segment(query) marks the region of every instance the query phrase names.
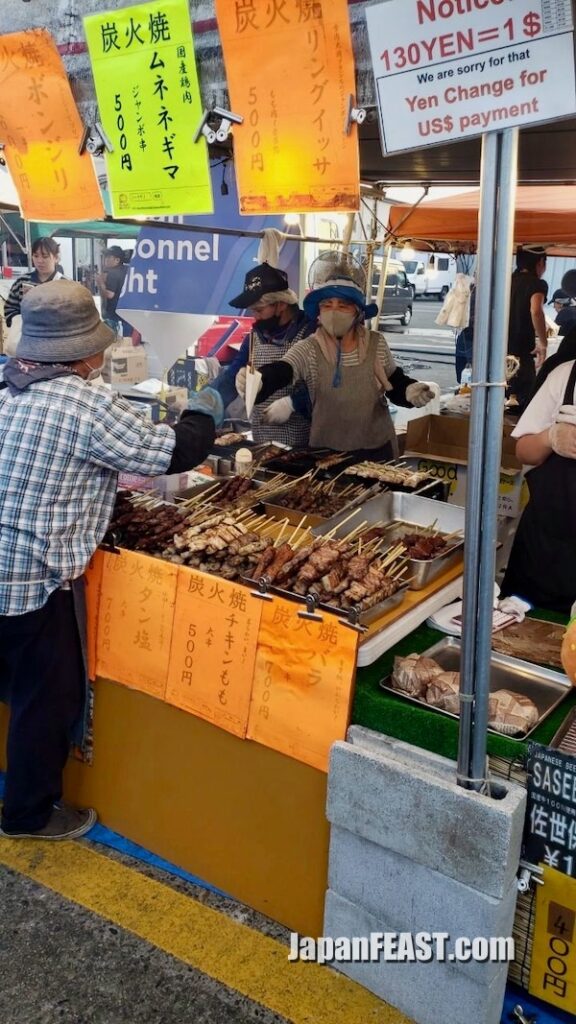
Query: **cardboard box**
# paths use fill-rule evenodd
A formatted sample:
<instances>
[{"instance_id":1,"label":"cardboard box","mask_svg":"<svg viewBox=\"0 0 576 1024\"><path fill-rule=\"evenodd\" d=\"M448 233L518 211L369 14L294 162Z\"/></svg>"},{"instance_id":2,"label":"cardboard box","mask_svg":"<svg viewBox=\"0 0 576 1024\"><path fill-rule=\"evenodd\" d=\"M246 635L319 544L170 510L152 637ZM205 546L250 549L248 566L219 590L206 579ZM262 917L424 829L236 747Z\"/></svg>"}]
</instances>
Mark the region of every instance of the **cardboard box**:
<instances>
[{"instance_id":1,"label":"cardboard box","mask_svg":"<svg viewBox=\"0 0 576 1024\"><path fill-rule=\"evenodd\" d=\"M468 467L468 446L470 422L468 418L441 415L424 417L408 422L406 433L404 459L419 470L424 470L450 484L448 501L462 506L466 505L466 490ZM528 500L528 494L521 465L515 455L516 440L511 437L512 426L504 424L499 489L498 516L517 517Z\"/></svg>"},{"instance_id":2,"label":"cardboard box","mask_svg":"<svg viewBox=\"0 0 576 1024\"><path fill-rule=\"evenodd\" d=\"M130 385L139 383L148 377L148 366L146 354L143 346L121 345L113 345L106 353L102 374L104 381L114 386L123 385Z\"/></svg>"}]
</instances>

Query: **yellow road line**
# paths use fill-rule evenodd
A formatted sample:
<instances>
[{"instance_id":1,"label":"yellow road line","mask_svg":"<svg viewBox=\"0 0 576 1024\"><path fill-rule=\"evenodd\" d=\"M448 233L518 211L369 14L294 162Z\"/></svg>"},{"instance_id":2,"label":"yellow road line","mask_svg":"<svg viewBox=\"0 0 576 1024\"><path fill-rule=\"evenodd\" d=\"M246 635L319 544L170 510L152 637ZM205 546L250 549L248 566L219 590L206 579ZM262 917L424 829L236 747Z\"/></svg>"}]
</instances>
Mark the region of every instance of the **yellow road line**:
<instances>
[{"instance_id":1,"label":"yellow road line","mask_svg":"<svg viewBox=\"0 0 576 1024\"><path fill-rule=\"evenodd\" d=\"M352 1024L410 1024L406 1017L337 972L312 963L288 963L286 946L177 891L93 850L88 846L71 842L52 844L24 840L14 841L0 839L0 863L127 930L227 986L283 1016L296 1024L332 1024L339 1020Z\"/></svg>"}]
</instances>

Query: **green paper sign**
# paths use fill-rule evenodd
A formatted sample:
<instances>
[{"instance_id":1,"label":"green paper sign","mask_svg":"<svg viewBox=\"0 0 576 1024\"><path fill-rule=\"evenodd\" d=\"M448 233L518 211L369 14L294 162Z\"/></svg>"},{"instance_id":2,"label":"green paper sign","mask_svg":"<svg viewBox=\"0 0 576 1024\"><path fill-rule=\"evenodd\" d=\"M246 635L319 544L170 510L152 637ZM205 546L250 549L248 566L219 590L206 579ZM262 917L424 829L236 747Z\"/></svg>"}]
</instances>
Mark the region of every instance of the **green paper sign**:
<instances>
[{"instance_id":1,"label":"green paper sign","mask_svg":"<svg viewBox=\"0 0 576 1024\"><path fill-rule=\"evenodd\" d=\"M106 157L109 184L113 213L116 217L203 213L213 213L213 205L207 146L204 136L195 144L192 140L203 115L187 0L162 0L92 15L83 19L98 100L100 121L114 148Z\"/></svg>"}]
</instances>

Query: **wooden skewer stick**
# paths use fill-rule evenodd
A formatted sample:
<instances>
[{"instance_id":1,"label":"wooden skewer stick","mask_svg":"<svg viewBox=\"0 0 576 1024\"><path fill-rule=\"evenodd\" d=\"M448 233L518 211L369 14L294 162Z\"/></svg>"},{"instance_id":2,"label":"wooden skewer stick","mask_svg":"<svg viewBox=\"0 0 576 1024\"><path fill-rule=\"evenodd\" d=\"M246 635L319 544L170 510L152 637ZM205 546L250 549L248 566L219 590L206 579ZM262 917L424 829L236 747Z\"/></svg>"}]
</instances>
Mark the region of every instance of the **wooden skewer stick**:
<instances>
[{"instance_id":1,"label":"wooden skewer stick","mask_svg":"<svg viewBox=\"0 0 576 1024\"><path fill-rule=\"evenodd\" d=\"M285 519L282 526L279 534L274 543L274 547L277 548L279 547L284 533L289 521L288 519Z\"/></svg>"},{"instance_id":2,"label":"wooden skewer stick","mask_svg":"<svg viewBox=\"0 0 576 1024\"><path fill-rule=\"evenodd\" d=\"M293 551L296 551L304 541L306 539L309 543L310 539L309 534L312 528L310 525L301 535L291 546L292 546Z\"/></svg>"},{"instance_id":3,"label":"wooden skewer stick","mask_svg":"<svg viewBox=\"0 0 576 1024\"><path fill-rule=\"evenodd\" d=\"M297 535L299 530L303 528L303 525L307 518L308 513L305 513L293 532L288 539L287 543L291 545L293 544L293 541Z\"/></svg>"}]
</instances>

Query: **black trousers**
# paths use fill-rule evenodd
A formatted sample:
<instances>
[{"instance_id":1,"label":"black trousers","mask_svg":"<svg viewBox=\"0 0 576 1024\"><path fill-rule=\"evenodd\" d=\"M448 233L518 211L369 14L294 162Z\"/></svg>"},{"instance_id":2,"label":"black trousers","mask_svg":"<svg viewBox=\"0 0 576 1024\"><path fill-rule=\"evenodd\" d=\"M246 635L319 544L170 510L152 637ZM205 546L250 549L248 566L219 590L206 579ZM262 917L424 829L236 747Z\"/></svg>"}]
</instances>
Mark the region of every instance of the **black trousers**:
<instances>
[{"instance_id":1,"label":"black trousers","mask_svg":"<svg viewBox=\"0 0 576 1024\"><path fill-rule=\"evenodd\" d=\"M7 744L7 768L2 827L8 832L37 830L47 823L54 802L61 798L63 769L68 755L72 730L82 712L84 697L84 666L72 591L58 590L51 594L46 604L40 609L17 616L0 616L0 671L4 688L9 692L10 716Z\"/></svg>"}]
</instances>

